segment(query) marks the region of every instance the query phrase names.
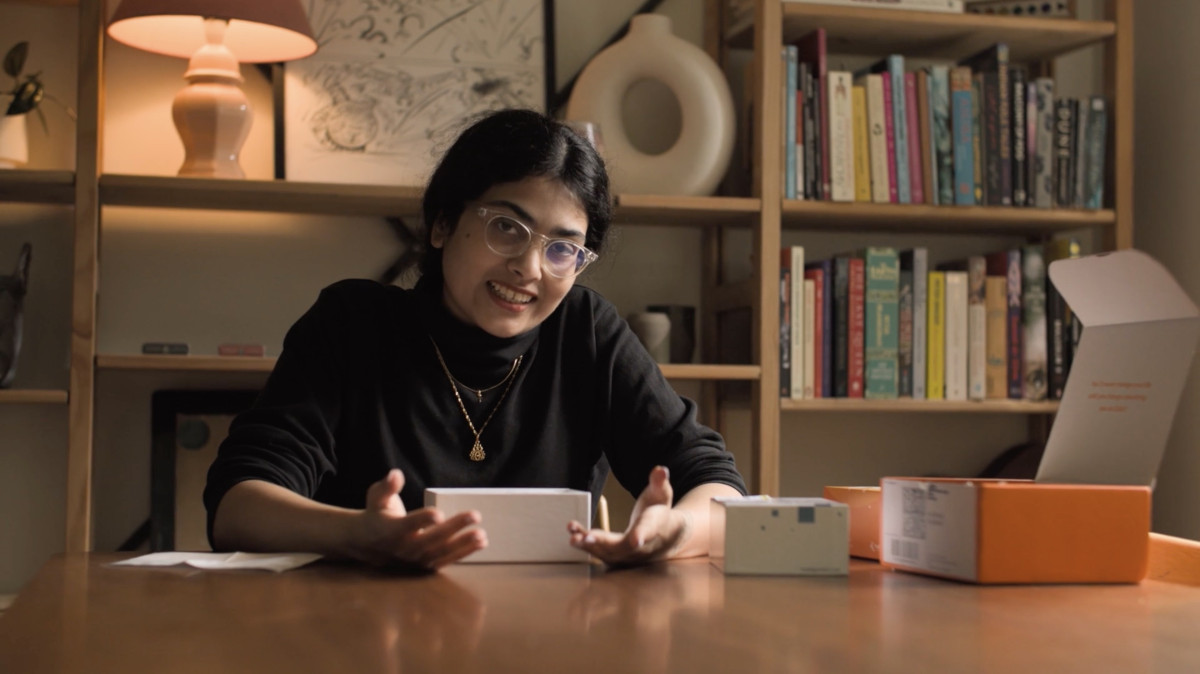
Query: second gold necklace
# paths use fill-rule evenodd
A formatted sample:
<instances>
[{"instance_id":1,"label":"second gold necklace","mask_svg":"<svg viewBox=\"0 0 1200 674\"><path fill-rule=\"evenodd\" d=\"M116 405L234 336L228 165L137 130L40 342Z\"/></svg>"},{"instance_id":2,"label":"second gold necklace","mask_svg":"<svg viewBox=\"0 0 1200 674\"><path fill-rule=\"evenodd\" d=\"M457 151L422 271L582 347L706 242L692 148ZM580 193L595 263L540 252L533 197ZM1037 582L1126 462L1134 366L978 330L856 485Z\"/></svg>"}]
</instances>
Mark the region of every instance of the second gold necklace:
<instances>
[{"instance_id":1,"label":"second gold necklace","mask_svg":"<svg viewBox=\"0 0 1200 674\"><path fill-rule=\"evenodd\" d=\"M523 359L523 354L518 356L514 361L511 369L505 379L493 386L482 390L472 389L482 401L482 392L494 389L502 383L507 383L498 401L479 428L476 428L463 402L458 390L458 382L450 372L436 343L430 336L438 361L451 386L453 394L460 410L470 430L474 437L474 441L468 456L471 461L483 461L486 457L480 438L481 434L504 401L516 378L515 375Z\"/></svg>"}]
</instances>

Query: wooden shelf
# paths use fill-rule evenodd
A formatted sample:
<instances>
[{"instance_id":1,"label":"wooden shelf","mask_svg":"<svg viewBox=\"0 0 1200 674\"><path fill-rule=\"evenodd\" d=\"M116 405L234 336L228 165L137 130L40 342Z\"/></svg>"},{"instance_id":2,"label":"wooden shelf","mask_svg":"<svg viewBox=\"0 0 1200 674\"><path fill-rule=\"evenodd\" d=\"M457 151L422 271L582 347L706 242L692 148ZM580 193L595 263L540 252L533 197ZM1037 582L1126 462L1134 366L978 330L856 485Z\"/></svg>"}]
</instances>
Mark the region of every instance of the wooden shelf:
<instances>
[{"instance_id":1,"label":"wooden shelf","mask_svg":"<svg viewBox=\"0 0 1200 674\"><path fill-rule=\"evenodd\" d=\"M1117 28L1113 21L1090 21L1056 18L1017 17L812 5L784 2L782 6L783 26L783 42L790 43L821 26L826 30L829 53L880 56L897 53L909 58L929 58L959 60L1002 41L1009 46L1011 60L1018 63L1047 60L1114 37ZM751 45L753 27L747 26L729 39L730 46L746 48Z\"/></svg>"},{"instance_id":2,"label":"wooden shelf","mask_svg":"<svg viewBox=\"0 0 1200 674\"><path fill-rule=\"evenodd\" d=\"M66 404L68 400L68 392L64 390L13 389L0 390L0 404Z\"/></svg>"},{"instance_id":3,"label":"wooden shelf","mask_svg":"<svg viewBox=\"0 0 1200 674\"><path fill-rule=\"evenodd\" d=\"M0 202L18 202L52 204L73 205L75 197L75 175L73 171L52 171L14 169L0 171Z\"/></svg>"},{"instance_id":4,"label":"wooden shelf","mask_svg":"<svg viewBox=\"0 0 1200 674\"><path fill-rule=\"evenodd\" d=\"M988 413L1029 415L1034 414L1053 414L1057 412L1058 401L1035 402L1016 400L952 401L942 400L919 400L907 399L879 400L836 398L804 399L803 400L781 399L780 405L782 411L857 412L873 413L884 412L909 413L919 412L934 413Z\"/></svg>"},{"instance_id":5,"label":"wooden shelf","mask_svg":"<svg viewBox=\"0 0 1200 674\"><path fill-rule=\"evenodd\" d=\"M616 198L615 223L620 224L667 225L678 226L752 226L756 223L761 207L761 200L755 198L735 197L708 197L620 194Z\"/></svg>"},{"instance_id":6,"label":"wooden shelf","mask_svg":"<svg viewBox=\"0 0 1200 674\"><path fill-rule=\"evenodd\" d=\"M420 212L421 188L347 184L312 183L271 180L239 180L108 174L100 177L100 200L102 205L223 210L231 210L362 216L416 215Z\"/></svg>"},{"instance_id":7,"label":"wooden shelf","mask_svg":"<svg viewBox=\"0 0 1200 674\"><path fill-rule=\"evenodd\" d=\"M813 230L867 231L968 234L1047 234L1084 228L1114 228L1116 221L1114 210L1047 209L977 206L939 206L920 204L879 204L869 203L787 200L783 204L782 227Z\"/></svg>"},{"instance_id":8,"label":"wooden shelf","mask_svg":"<svg viewBox=\"0 0 1200 674\"><path fill-rule=\"evenodd\" d=\"M146 371L256 372L269 373L275 365L276 358L227 357L196 355L177 356L163 355L134 355L98 355L96 360L98 368L112 370ZM761 370L757 365L666 364L661 366L664 374L668 379L687 380L755 380L759 378Z\"/></svg>"}]
</instances>

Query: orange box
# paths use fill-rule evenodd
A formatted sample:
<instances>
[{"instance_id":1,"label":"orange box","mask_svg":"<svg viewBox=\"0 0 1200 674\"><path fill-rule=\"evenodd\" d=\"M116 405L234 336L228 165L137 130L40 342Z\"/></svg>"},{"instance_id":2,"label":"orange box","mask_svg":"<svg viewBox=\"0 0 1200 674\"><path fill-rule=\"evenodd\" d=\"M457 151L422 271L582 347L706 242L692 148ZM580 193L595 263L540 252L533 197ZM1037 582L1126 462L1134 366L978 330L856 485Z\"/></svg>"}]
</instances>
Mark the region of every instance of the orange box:
<instances>
[{"instance_id":1,"label":"orange box","mask_svg":"<svg viewBox=\"0 0 1200 674\"><path fill-rule=\"evenodd\" d=\"M889 567L978 583L1135 583L1141 581L1147 573L1150 523L1151 493L1148 486L1052 484L1015 480L885 478L881 481L882 519L882 563Z\"/></svg>"},{"instance_id":2,"label":"orange box","mask_svg":"<svg viewBox=\"0 0 1200 674\"><path fill-rule=\"evenodd\" d=\"M849 528L849 555L856 557L876 560L880 559L881 488L877 486L826 486L823 490L823 497L829 500L844 503L849 507L850 517Z\"/></svg>"}]
</instances>

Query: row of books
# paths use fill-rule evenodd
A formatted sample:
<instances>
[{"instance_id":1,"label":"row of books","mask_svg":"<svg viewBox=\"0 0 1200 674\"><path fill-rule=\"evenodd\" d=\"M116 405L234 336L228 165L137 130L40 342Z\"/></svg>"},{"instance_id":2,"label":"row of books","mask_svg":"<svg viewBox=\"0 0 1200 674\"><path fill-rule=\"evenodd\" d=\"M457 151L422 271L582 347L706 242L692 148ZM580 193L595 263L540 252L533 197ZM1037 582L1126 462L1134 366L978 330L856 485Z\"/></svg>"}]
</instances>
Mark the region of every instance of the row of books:
<instances>
[{"instance_id":1,"label":"row of books","mask_svg":"<svg viewBox=\"0 0 1200 674\"><path fill-rule=\"evenodd\" d=\"M1079 244L1073 239L1057 239L930 266L927 248L869 247L857 252L817 261L806 261L804 246L786 246L781 251L780 296L780 397L795 399L835 397L888 399L897 398L964 400L1013 399L1039 401L1061 399L1081 326L1046 275L1046 268L1053 260L1079 256Z\"/></svg>"},{"instance_id":2,"label":"row of books","mask_svg":"<svg viewBox=\"0 0 1200 674\"><path fill-rule=\"evenodd\" d=\"M1009 62L1008 46L1000 42L954 65L936 65L909 71L904 56L895 53L857 72L829 68L824 29L819 28L781 49L784 76L783 189L785 198L813 200L1098 209L1103 206L1107 104L1102 95L1082 99L1055 97L1055 81L1048 77L1030 77L1024 69Z\"/></svg>"}]
</instances>

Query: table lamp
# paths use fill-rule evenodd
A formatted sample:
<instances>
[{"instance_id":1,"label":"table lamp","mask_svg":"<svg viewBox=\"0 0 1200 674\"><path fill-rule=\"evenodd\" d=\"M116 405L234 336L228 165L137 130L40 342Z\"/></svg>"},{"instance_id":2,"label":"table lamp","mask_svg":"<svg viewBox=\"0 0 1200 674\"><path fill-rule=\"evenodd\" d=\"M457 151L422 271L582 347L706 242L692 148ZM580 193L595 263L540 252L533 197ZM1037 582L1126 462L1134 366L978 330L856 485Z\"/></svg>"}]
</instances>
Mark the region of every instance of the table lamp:
<instances>
[{"instance_id":1,"label":"table lamp","mask_svg":"<svg viewBox=\"0 0 1200 674\"><path fill-rule=\"evenodd\" d=\"M184 78L188 84L174 97L173 119L185 149L185 158L178 174L182 176L225 178L245 178L237 158L252 123L248 101L240 86L239 62L254 63L288 61L313 54L318 47L300 0L121 0L108 26L108 34L119 42L145 51L190 59Z\"/></svg>"}]
</instances>

